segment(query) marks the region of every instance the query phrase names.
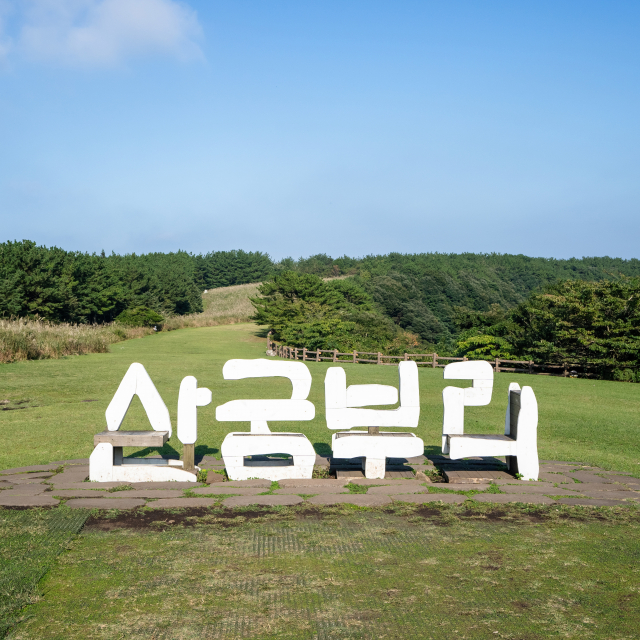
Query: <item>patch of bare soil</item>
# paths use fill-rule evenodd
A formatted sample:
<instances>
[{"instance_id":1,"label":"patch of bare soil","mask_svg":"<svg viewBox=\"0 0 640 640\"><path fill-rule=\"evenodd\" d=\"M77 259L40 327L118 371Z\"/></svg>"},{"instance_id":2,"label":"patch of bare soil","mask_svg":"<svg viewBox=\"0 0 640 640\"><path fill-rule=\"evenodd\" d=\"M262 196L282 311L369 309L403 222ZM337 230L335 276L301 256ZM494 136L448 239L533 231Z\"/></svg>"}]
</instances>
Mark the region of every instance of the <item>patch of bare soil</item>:
<instances>
[{"instance_id":1,"label":"patch of bare soil","mask_svg":"<svg viewBox=\"0 0 640 640\"><path fill-rule=\"evenodd\" d=\"M133 510L123 511L112 517L100 514L93 515L85 522L85 529L91 531L110 531L124 528L128 529L141 530L149 529L157 531L167 527L177 526L192 527L214 522L219 526L235 527L255 519L263 518L270 513L270 509L243 510L223 509L213 511L206 507L192 507L178 510L169 510L155 509L151 511Z\"/></svg>"}]
</instances>

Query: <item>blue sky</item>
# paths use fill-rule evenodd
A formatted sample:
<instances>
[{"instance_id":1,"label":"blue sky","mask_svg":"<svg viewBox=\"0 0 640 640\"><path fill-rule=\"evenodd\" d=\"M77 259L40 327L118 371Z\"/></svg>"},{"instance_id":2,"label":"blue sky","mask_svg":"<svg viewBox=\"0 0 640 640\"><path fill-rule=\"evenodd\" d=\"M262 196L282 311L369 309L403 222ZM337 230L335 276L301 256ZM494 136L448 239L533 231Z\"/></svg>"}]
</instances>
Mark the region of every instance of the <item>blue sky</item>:
<instances>
[{"instance_id":1,"label":"blue sky","mask_svg":"<svg viewBox=\"0 0 640 640\"><path fill-rule=\"evenodd\" d=\"M565 258L596 255L640 258L640 8L638 1L411 1L139 0L0 0L0 240L27 239L72 250L130 252L185 250L199 252L237 248L265 251L277 258L326 252L332 256L398 252L494 252Z\"/></svg>"}]
</instances>

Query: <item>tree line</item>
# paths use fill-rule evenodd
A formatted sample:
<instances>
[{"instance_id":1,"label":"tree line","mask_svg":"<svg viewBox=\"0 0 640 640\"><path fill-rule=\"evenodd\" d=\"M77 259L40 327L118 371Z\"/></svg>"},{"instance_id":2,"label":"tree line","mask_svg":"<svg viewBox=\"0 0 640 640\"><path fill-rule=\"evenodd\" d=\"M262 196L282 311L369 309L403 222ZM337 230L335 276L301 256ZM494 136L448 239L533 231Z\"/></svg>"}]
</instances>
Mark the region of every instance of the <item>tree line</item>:
<instances>
[{"instance_id":1,"label":"tree line","mask_svg":"<svg viewBox=\"0 0 640 640\"><path fill-rule=\"evenodd\" d=\"M93 254L69 251L56 247L37 246L34 241L0 243L0 317L39 317L50 321L86 324L111 322L116 319L128 324L161 323L162 317L202 312L202 290L216 287L260 281L274 272L273 263L266 254L240 251L214 252L204 255L193 255L186 252L117 255Z\"/></svg>"},{"instance_id":2,"label":"tree line","mask_svg":"<svg viewBox=\"0 0 640 640\"><path fill-rule=\"evenodd\" d=\"M288 258L275 262L267 253L236 250L193 255L187 252L111 255L67 251L57 247L44 247L28 241L0 243L0 317L39 317L53 322L92 323L119 322L137 325L159 323L163 317L202 312L202 291L211 288L264 281L255 319L272 328L282 341L293 346L397 353L420 350L474 357L530 357L537 361L567 360L570 355L598 360L596 351L609 353L600 340L610 340L614 324L618 335L615 358L602 363L603 376L631 376L614 370L637 370L614 363L632 362L637 318L632 304L620 306L625 295L634 301L633 284L640 275L640 261L601 257L561 260L505 254L446 254L440 253L371 255L360 258L338 257L321 254L299 259ZM554 351L549 345L562 345L562 339L548 327L579 327L588 313L594 317L580 344ZM613 325L607 309L625 309ZM548 310L551 299L567 301ZM561 323L554 314L567 314L574 313ZM334 276L350 276L346 279L322 280ZM546 325L539 319L547 313Z\"/></svg>"},{"instance_id":3,"label":"tree line","mask_svg":"<svg viewBox=\"0 0 640 640\"><path fill-rule=\"evenodd\" d=\"M486 311L453 305L453 320L456 330L447 340L434 344L401 326L387 311L394 302L382 297L382 305L378 301L379 289L371 288L371 281L360 277L326 281L313 274L285 271L262 284L258 296L251 300L256 310L254 318L258 323L268 326L275 340L290 346L318 349L336 349L341 352L358 351L380 351L390 355L399 355L405 352L424 353L436 351L441 355L465 356L471 359L496 359L532 360L538 363L564 363L580 367L582 372L599 378L640 382L640 278L621 275L600 281L566 280L545 285L511 309L493 302ZM403 289L390 287L388 291L402 300Z\"/></svg>"}]
</instances>

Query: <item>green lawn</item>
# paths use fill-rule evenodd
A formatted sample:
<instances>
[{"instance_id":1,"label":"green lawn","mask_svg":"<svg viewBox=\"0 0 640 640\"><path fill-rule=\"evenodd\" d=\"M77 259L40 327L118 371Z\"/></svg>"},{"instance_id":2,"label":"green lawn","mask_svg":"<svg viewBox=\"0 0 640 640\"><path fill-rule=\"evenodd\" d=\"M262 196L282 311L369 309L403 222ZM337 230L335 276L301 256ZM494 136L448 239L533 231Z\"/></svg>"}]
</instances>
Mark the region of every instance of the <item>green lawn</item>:
<instances>
[{"instance_id":1,"label":"green lawn","mask_svg":"<svg viewBox=\"0 0 640 640\"><path fill-rule=\"evenodd\" d=\"M256 335L257 329L252 323L167 332L113 345L110 353L71 357L60 360L31 361L0 365L0 400L9 400L0 413L3 443L0 453L0 468L45 463L55 460L90 456L93 446L93 435L105 428L104 411L131 362L143 362L169 409L175 426L179 383L185 375L193 375L214 393L212 405L199 409L198 451L217 454L225 434L233 430L248 430L248 424L220 423L215 420L215 406L237 398L287 398L290 393L290 383L284 379L222 380L222 366L229 358L258 358L264 356L265 339ZM542 459L568 460L597 465L606 469L624 470L640 477L640 385L612 382L530 376L503 373L496 376L492 403L488 407L468 408L466 415L467 432L488 433L502 432L508 383L514 380L533 387L539 402L539 452ZM424 439L427 452L439 452L442 414L441 392L444 385L442 370L420 369L421 395L421 419L416 434ZM331 434L324 421L324 374L330 363L309 362L313 379L310 399L316 406L316 419L307 423L271 423L272 430L305 432L320 454L328 454ZM345 364L349 384L377 383L397 385L397 369L393 367ZM135 398L123 427L137 429L149 428L140 402ZM174 434L164 451L181 453L181 446Z\"/></svg>"},{"instance_id":2,"label":"green lawn","mask_svg":"<svg viewBox=\"0 0 640 640\"><path fill-rule=\"evenodd\" d=\"M544 638L623 640L637 637L640 588L638 561L639 512L635 509L582 510L552 507L434 506L396 505L381 511L353 508L289 508L228 512L217 510L190 520L182 514L144 510L135 515L109 514L87 524L40 585L41 596L22 613L22 622L8 636L14 640L162 639L173 640L224 638L336 640L357 639L492 639L533 640Z\"/></svg>"}]
</instances>

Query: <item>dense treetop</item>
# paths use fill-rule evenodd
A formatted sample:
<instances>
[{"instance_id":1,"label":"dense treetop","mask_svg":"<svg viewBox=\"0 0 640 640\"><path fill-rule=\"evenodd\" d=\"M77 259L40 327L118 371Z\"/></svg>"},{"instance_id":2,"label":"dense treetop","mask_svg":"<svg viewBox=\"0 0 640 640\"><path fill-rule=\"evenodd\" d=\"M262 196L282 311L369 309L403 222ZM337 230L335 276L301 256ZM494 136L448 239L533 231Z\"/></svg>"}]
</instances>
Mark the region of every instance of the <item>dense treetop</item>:
<instances>
[{"instance_id":1,"label":"dense treetop","mask_svg":"<svg viewBox=\"0 0 640 640\"><path fill-rule=\"evenodd\" d=\"M276 262L262 252L218 251L196 256L185 252L118 255L97 255L38 246L30 241L0 243L0 317L37 315L53 320L80 322L110 321L126 309L143 306L165 315L197 312L201 310L201 292L206 289L266 280L277 274L289 271L325 277L350 275L369 296L379 311L399 326L426 342L439 343L450 341L458 332L456 321L459 307L475 311L488 311L494 303L507 310L524 301L532 291L561 280L576 279L591 281L612 280L620 275L640 276L640 261L604 257L560 260L504 254L390 254L357 258L343 257L335 258L322 254L296 260L289 258Z\"/></svg>"}]
</instances>

